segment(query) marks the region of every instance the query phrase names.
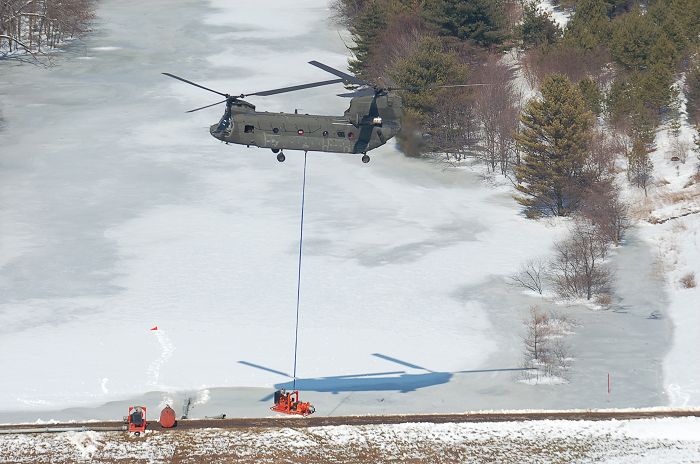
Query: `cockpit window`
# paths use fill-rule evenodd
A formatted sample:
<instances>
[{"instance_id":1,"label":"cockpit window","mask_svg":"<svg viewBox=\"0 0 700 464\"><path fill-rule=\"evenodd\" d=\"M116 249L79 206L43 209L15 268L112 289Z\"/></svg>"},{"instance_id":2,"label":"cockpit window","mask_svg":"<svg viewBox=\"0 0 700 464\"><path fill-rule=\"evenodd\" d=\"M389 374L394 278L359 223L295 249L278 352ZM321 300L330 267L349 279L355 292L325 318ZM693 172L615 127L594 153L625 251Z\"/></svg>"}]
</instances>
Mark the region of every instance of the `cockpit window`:
<instances>
[{"instance_id":1,"label":"cockpit window","mask_svg":"<svg viewBox=\"0 0 700 464\"><path fill-rule=\"evenodd\" d=\"M222 133L220 132L230 133L233 128L233 121L231 117L231 113L228 108L224 113L224 114L220 120L215 133Z\"/></svg>"}]
</instances>

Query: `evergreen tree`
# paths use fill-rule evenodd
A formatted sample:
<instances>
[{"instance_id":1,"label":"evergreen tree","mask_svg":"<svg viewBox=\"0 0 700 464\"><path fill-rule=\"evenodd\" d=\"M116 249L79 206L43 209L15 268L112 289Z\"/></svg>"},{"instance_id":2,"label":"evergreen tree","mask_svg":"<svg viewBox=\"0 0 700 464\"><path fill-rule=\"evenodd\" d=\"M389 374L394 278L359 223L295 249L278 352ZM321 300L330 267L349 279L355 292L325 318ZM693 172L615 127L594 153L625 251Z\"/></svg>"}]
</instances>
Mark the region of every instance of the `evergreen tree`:
<instances>
[{"instance_id":1,"label":"evergreen tree","mask_svg":"<svg viewBox=\"0 0 700 464\"><path fill-rule=\"evenodd\" d=\"M377 51L373 46L382 30L386 29L388 22L388 9L385 1L379 0L372 0L365 4L360 14L352 22L350 29L353 39L354 45L350 47L354 57L350 59L348 69L354 74L360 77L367 78L372 78L365 75L366 67L370 61L371 55Z\"/></svg>"},{"instance_id":2,"label":"evergreen tree","mask_svg":"<svg viewBox=\"0 0 700 464\"><path fill-rule=\"evenodd\" d=\"M562 35L562 31L547 12L541 11L535 3L530 2L523 4L523 19L518 31L521 39L525 47L552 44L558 41Z\"/></svg>"},{"instance_id":3,"label":"evergreen tree","mask_svg":"<svg viewBox=\"0 0 700 464\"><path fill-rule=\"evenodd\" d=\"M694 124L700 124L700 65L697 65L687 73L686 83L687 111L689 121Z\"/></svg>"},{"instance_id":4,"label":"evergreen tree","mask_svg":"<svg viewBox=\"0 0 700 464\"><path fill-rule=\"evenodd\" d=\"M609 40L610 34L610 21L608 15L608 5L605 0L579 0L576 5L576 10L568 24L564 36L566 45L587 50L592 50L606 45Z\"/></svg>"},{"instance_id":5,"label":"evergreen tree","mask_svg":"<svg viewBox=\"0 0 700 464\"><path fill-rule=\"evenodd\" d=\"M598 85L594 80L589 77L585 77L579 81L578 86L588 109L595 115L599 115L602 110L602 94Z\"/></svg>"},{"instance_id":6,"label":"evergreen tree","mask_svg":"<svg viewBox=\"0 0 700 464\"><path fill-rule=\"evenodd\" d=\"M645 195L647 194L647 187L650 180L653 169L653 164L650 158L645 142L638 138L633 139L633 145L632 149L628 155L628 179L639 187L644 189Z\"/></svg>"},{"instance_id":7,"label":"evergreen tree","mask_svg":"<svg viewBox=\"0 0 700 464\"><path fill-rule=\"evenodd\" d=\"M611 54L616 61L626 69L636 71L643 71L648 69L653 65L662 64L669 68L673 67L678 57L678 48L672 41L665 30L655 23L651 15L642 13L637 6L631 13L623 15L613 22L613 32L610 47Z\"/></svg>"},{"instance_id":8,"label":"evergreen tree","mask_svg":"<svg viewBox=\"0 0 700 464\"><path fill-rule=\"evenodd\" d=\"M420 118L424 118L436 109L437 92L431 88L436 85L465 82L468 71L467 66L459 62L457 55L449 51L445 51L440 40L436 38L426 37L418 44L416 52L412 55L398 62L390 72L391 77L398 87L411 89L413 91L403 94L404 108L417 114Z\"/></svg>"},{"instance_id":9,"label":"evergreen tree","mask_svg":"<svg viewBox=\"0 0 700 464\"><path fill-rule=\"evenodd\" d=\"M522 155L521 164L515 168L516 177L518 181L518 189L524 196L516 198L518 202L531 209L540 211L544 210L556 215L566 215L576 208L583 192L590 182L590 177L585 170L588 147L594 120L577 86L573 84L563 75L554 74L547 78L542 86L542 99L530 100L521 114L522 131L514 136Z\"/></svg>"},{"instance_id":10,"label":"evergreen tree","mask_svg":"<svg viewBox=\"0 0 700 464\"><path fill-rule=\"evenodd\" d=\"M456 37L462 40L470 40L480 45L487 46L501 43L507 36L503 0L427 0L424 7L428 15L428 19L435 25L441 35Z\"/></svg>"}]
</instances>

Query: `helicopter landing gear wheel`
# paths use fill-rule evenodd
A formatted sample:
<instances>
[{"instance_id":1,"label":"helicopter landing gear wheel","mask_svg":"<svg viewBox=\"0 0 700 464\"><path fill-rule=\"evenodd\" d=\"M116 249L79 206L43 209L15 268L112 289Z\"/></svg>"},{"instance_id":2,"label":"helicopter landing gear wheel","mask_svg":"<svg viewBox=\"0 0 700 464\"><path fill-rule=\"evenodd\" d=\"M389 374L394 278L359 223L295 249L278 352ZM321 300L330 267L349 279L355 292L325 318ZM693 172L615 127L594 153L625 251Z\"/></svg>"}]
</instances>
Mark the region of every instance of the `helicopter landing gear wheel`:
<instances>
[{"instance_id":1,"label":"helicopter landing gear wheel","mask_svg":"<svg viewBox=\"0 0 700 464\"><path fill-rule=\"evenodd\" d=\"M280 152L280 149L276 148L272 148L272 150L271 148L272 152L276 154Z\"/></svg>"},{"instance_id":2,"label":"helicopter landing gear wheel","mask_svg":"<svg viewBox=\"0 0 700 464\"><path fill-rule=\"evenodd\" d=\"M370 159L370 157L366 154L365 153L362 157L362 162L365 163L369 163Z\"/></svg>"},{"instance_id":3,"label":"helicopter landing gear wheel","mask_svg":"<svg viewBox=\"0 0 700 464\"><path fill-rule=\"evenodd\" d=\"M284 162L286 158L284 154L284 153L281 152L277 154L277 157L276 157L279 162Z\"/></svg>"}]
</instances>

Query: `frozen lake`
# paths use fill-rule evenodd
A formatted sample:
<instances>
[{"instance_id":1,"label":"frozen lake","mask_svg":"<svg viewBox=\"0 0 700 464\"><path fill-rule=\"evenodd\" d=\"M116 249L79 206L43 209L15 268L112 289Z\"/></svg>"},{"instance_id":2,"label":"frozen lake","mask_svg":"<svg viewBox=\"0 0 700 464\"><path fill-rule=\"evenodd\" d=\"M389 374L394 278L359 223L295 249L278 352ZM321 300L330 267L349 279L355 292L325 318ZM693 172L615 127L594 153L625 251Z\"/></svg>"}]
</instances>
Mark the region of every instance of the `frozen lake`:
<instances>
[{"instance_id":1,"label":"frozen lake","mask_svg":"<svg viewBox=\"0 0 700 464\"><path fill-rule=\"evenodd\" d=\"M0 62L0 107L6 123L0 131L0 366L0 422L15 420L121 417L125 403L146 400L151 407L197 397L197 414L268 415L266 398L273 386L289 382L293 358L298 235L303 153L289 152L283 164L269 151L221 144L209 135L208 126L219 119L223 106L185 115L186 110L216 101L217 96L160 75L167 71L229 93L249 92L332 78L305 62L315 59L344 69L347 55L324 0L260 1L230 10L230 2L102 0L94 33L57 56L51 69ZM563 228L522 218L508 188L487 186L478 175L405 158L391 144L371 153L373 162L365 166L357 156L309 153L298 371L301 386L321 414L446 411L507 408L649 406L666 404L660 368L672 328L668 319L649 320L650 306L664 308L663 286L652 275L637 277L637 258L652 260L641 242L620 251L616 265L629 271L619 284L622 311L594 312L578 307L564 308L583 324L573 339L577 362L571 384L529 386L514 382L522 351L522 320L530 305L541 302L505 284L503 279L529 258L546 255ZM349 101L334 96L342 87L329 87L251 100L261 110L341 115ZM613 396L607 397L607 372L617 379Z\"/></svg>"}]
</instances>

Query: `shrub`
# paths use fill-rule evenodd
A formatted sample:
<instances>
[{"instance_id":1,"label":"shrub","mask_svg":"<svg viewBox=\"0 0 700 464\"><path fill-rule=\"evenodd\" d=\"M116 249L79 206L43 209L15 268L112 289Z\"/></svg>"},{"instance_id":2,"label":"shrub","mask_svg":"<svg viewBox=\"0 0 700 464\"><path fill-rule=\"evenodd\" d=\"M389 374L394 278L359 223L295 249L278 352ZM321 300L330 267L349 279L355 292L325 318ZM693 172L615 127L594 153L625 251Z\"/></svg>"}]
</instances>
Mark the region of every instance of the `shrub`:
<instances>
[{"instance_id":1,"label":"shrub","mask_svg":"<svg viewBox=\"0 0 700 464\"><path fill-rule=\"evenodd\" d=\"M680 279L680 282L684 289L685 288L695 288L696 286L695 276L694 272L689 272L691 273L688 273Z\"/></svg>"}]
</instances>

